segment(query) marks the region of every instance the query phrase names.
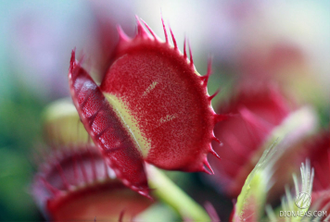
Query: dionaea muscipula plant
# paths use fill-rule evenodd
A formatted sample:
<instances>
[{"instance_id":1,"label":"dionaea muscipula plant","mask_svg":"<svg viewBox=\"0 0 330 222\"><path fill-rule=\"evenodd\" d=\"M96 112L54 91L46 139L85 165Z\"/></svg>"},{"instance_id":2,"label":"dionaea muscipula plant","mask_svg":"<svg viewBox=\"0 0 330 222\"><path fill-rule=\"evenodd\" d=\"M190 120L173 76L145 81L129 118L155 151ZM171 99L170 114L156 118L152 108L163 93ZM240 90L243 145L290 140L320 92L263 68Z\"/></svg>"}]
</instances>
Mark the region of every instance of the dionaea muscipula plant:
<instances>
[{"instance_id":1,"label":"dionaea muscipula plant","mask_svg":"<svg viewBox=\"0 0 330 222\"><path fill-rule=\"evenodd\" d=\"M87 133L83 128L83 124L78 122L79 116L73 104L64 98L49 105L46 109L43 116L44 128L46 130L44 135L48 143L45 147L52 147L43 156L42 165L37 160L38 166L38 174L35 176L32 188L34 197L47 219L56 220L64 220L91 219L96 218L97 220L122 219L126 219L133 218L138 220L142 220L149 215L148 211L153 211L148 206L154 203L168 206L175 211L166 213L167 217L170 215L187 219L202 221L208 221L210 218L203 208L197 204L159 170L150 164L146 164L146 170L148 173L148 183L153 190L152 195L157 201L153 202L125 186L115 175L113 169L109 167L99 150L89 139ZM157 204L152 206L157 208ZM143 210L148 207L147 211Z\"/></svg>"},{"instance_id":2,"label":"dionaea muscipula plant","mask_svg":"<svg viewBox=\"0 0 330 222\"><path fill-rule=\"evenodd\" d=\"M253 168L262 153L258 150L269 136L270 132L286 118L293 110L290 106L289 102L275 86L268 84L245 83L237 86L235 95L229 100L227 104L223 104L216 110L220 113L234 113L239 114L235 117L223 122L223 124L217 124L215 128L215 135L222 141L221 145L214 143L213 147L222 157L222 161L219 163L212 158L211 162L214 166L217 177L209 178L218 182L221 178L221 183L223 183L227 195L235 197L239 194L247 176ZM257 155L256 159L253 155Z\"/></svg>"},{"instance_id":3,"label":"dionaea muscipula plant","mask_svg":"<svg viewBox=\"0 0 330 222\"><path fill-rule=\"evenodd\" d=\"M207 83L211 72L209 64L207 75L201 76L195 69L190 47L188 59L185 42L183 53L180 52L173 34L170 29L173 45L170 45L166 29L163 23L166 42L161 42L152 30L144 23L145 29L137 18L137 35L133 38L128 37L119 29L120 40L113 55L113 61L99 87L75 59L75 52L72 53L69 72L69 81L72 98L82 122L95 144L101 151L110 166L123 183L141 194L147 196L149 191L146 173L144 167L144 161L166 170L179 170L189 172L203 171L209 173L213 172L207 160L207 154L211 153L218 156L211 147L211 140L219 141L214 137L213 131L214 125L225 117L214 112L211 106L211 100L214 96L209 96L207 90Z\"/></svg>"},{"instance_id":4,"label":"dionaea muscipula plant","mask_svg":"<svg viewBox=\"0 0 330 222\"><path fill-rule=\"evenodd\" d=\"M108 220L110 219L117 220L121 218L130 219L143 211L153 203L151 200L147 199L123 185L121 181L117 179L114 172L105 162L99 151L92 145L86 145L72 146L57 147L50 151L49 155L45 156L44 164L40 165L38 173L35 177L32 188L32 192L37 203L43 212L46 218L53 220L90 220L94 219L101 220Z\"/></svg>"},{"instance_id":5,"label":"dionaea muscipula plant","mask_svg":"<svg viewBox=\"0 0 330 222\"><path fill-rule=\"evenodd\" d=\"M215 143L213 145L215 151L219 153L222 158L219 162L213 158L209 160L214 167L215 177L210 177L217 185L221 184L223 189L228 196L235 197L239 194L246 178L256 164L262 153L265 149L269 140L274 139L286 140L286 142L281 143L278 148L281 152L285 149L286 155L282 155L276 166L273 177L277 182L272 188L269 198L275 198L279 193L283 191L283 186L291 180L291 175L295 170L297 165L304 160L304 148L303 143L309 135L315 131L316 125L316 119L314 111L308 107L299 107L286 97L282 91L274 85L267 83L258 84L254 82L253 84L247 83L238 86L236 90L236 96L230 99L229 104L223 104L216 110L220 113L235 113L239 114L235 118L231 118L215 126L215 135L222 141L222 146Z\"/></svg>"}]
</instances>

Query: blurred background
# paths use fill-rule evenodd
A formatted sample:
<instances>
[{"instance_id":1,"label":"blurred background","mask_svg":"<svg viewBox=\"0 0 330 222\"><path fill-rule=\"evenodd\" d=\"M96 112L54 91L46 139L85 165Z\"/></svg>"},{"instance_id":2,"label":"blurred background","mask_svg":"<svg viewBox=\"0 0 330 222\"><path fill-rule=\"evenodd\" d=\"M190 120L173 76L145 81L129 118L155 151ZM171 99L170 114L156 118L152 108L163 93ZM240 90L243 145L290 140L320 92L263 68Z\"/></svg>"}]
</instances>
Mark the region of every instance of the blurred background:
<instances>
[{"instance_id":1,"label":"blurred background","mask_svg":"<svg viewBox=\"0 0 330 222\"><path fill-rule=\"evenodd\" d=\"M136 25L135 15L142 18L163 41L164 37L161 22L161 15L174 32L180 49L183 49L183 40L185 36L190 40L197 70L202 74L206 73L208 58L213 57L213 72L209 86L209 94L221 88L221 92L213 103L217 107L237 82L244 80L271 80L280 83L286 92L292 95L302 104L311 104L317 109L321 125L327 126L329 121L330 69L330 2L325 0L310 1L306 0L278 1L274 2L257 0L243 1L194 1L188 0L176 1L172 0L154 1L150 0L130 1L126 0L114 1L43 1L39 0L27 1L0 1L0 163L0 220L38 220L42 218L30 194L30 186L35 170L34 155L36 155L35 149L43 146L41 117L44 106L55 100L69 95L67 75L71 50L76 48L79 55L85 55L87 67L96 79L100 80L109 65L110 54L118 39L116 25L120 25L129 36L134 36ZM177 183L201 203L209 198L216 207L223 207L224 211L231 209L231 200L225 198L213 188L209 186L196 174L185 174ZM228 217L228 212L223 212L222 218Z\"/></svg>"}]
</instances>

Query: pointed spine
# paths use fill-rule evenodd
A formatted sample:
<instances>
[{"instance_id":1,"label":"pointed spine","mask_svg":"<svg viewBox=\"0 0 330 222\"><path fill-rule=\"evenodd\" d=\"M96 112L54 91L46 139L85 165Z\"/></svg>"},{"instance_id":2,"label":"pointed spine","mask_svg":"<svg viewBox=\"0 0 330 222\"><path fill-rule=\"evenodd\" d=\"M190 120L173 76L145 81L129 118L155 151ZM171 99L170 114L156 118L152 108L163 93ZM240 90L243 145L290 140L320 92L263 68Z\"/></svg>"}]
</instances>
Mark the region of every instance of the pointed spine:
<instances>
[{"instance_id":1,"label":"pointed spine","mask_svg":"<svg viewBox=\"0 0 330 222\"><path fill-rule=\"evenodd\" d=\"M208 97L209 102L211 103L212 99L216 96L217 96L220 90L217 90L214 94Z\"/></svg>"},{"instance_id":2,"label":"pointed spine","mask_svg":"<svg viewBox=\"0 0 330 222\"><path fill-rule=\"evenodd\" d=\"M208 83L209 78L212 72L212 67L211 69L212 65L212 58L209 58L208 60L208 64L207 71L206 75L202 76L201 78L203 82L203 86L206 87Z\"/></svg>"},{"instance_id":3,"label":"pointed spine","mask_svg":"<svg viewBox=\"0 0 330 222\"><path fill-rule=\"evenodd\" d=\"M145 21L141 19L141 21L142 21L144 25L148 30L155 40L158 40L157 36L155 34L151 28L149 27Z\"/></svg>"},{"instance_id":4,"label":"pointed spine","mask_svg":"<svg viewBox=\"0 0 330 222\"><path fill-rule=\"evenodd\" d=\"M177 43L175 37L171 28L169 26L170 32L174 46L174 50L175 49L179 48L177 47Z\"/></svg>"},{"instance_id":5,"label":"pointed spine","mask_svg":"<svg viewBox=\"0 0 330 222\"><path fill-rule=\"evenodd\" d=\"M162 24L164 32L165 38L166 43L168 43L168 37L165 25L163 18L162 16L161 18Z\"/></svg>"},{"instance_id":6,"label":"pointed spine","mask_svg":"<svg viewBox=\"0 0 330 222\"><path fill-rule=\"evenodd\" d=\"M59 163L58 158L57 160L56 167L59 173L61 179L64 185L66 190L69 190L69 183L68 183L65 175L63 169Z\"/></svg>"},{"instance_id":7,"label":"pointed spine","mask_svg":"<svg viewBox=\"0 0 330 222\"><path fill-rule=\"evenodd\" d=\"M213 175L214 173L214 172L209 163L206 157L205 156L204 162L203 160L204 165L208 170L208 174Z\"/></svg>"},{"instance_id":8,"label":"pointed spine","mask_svg":"<svg viewBox=\"0 0 330 222\"><path fill-rule=\"evenodd\" d=\"M217 138L214 136L213 135L211 139L219 144L221 144L221 141Z\"/></svg>"},{"instance_id":9,"label":"pointed spine","mask_svg":"<svg viewBox=\"0 0 330 222\"><path fill-rule=\"evenodd\" d=\"M150 190L138 190L137 192L142 195L153 201L154 199L150 196L149 191Z\"/></svg>"},{"instance_id":10,"label":"pointed spine","mask_svg":"<svg viewBox=\"0 0 330 222\"><path fill-rule=\"evenodd\" d=\"M190 55L190 65L193 66L194 66L193 57L190 43L188 40L189 53Z\"/></svg>"},{"instance_id":11,"label":"pointed spine","mask_svg":"<svg viewBox=\"0 0 330 222\"><path fill-rule=\"evenodd\" d=\"M60 192L60 190L59 190L49 183L44 177L40 177L40 179L47 189L55 196L59 194Z\"/></svg>"},{"instance_id":12,"label":"pointed spine","mask_svg":"<svg viewBox=\"0 0 330 222\"><path fill-rule=\"evenodd\" d=\"M88 183L89 182L88 179L87 173L81 157L80 155L81 154L77 155L79 157L80 167L82 173L85 183Z\"/></svg>"},{"instance_id":13,"label":"pointed spine","mask_svg":"<svg viewBox=\"0 0 330 222\"><path fill-rule=\"evenodd\" d=\"M76 48L74 48L71 53L70 64L69 71L71 74L76 65L75 56Z\"/></svg>"},{"instance_id":14,"label":"pointed spine","mask_svg":"<svg viewBox=\"0 0 330 222\"><path fill-rule=\"evenodd\" d=\"M136 36L139 36L143 38L148 37L148 34L143 27L138 17L136 15L137 27L138 31L138 35Z\"/></svg>"},{"instance_id":15,"label":"pointed spine","mask_svg":"<svg viewBox=\"0 0 330 222\"><path fill-rule=\"evenodd\" d=\"M184 37L184 42L183 51L184 55L183 56L186 61L187 57L186 46L186 37Z\"/></svg>"},{"instance_id":16,"label":"pointed spine","mask_svg":"<svg viewBox=\"0 0 330 222\"><path fill-rule=\"evenodd\" d=\"M117 27L117 31L119 35L120 41L123 42L128 42L130 39L123 30L121 26L118 25Z\"/></svg>"},{"instance_id":17,"label":"pointed spine","mask_svg":"<svg viewBox=\"0 0 330 222\"><path fill-rule=\"evenodd\" d=\"M211 145L210 144L209 148L209 152L213 155L220 160L221 160L221 158L218 154L217 152L216 154L216 150L215 152Z\"/></svg>"}]
</instances>

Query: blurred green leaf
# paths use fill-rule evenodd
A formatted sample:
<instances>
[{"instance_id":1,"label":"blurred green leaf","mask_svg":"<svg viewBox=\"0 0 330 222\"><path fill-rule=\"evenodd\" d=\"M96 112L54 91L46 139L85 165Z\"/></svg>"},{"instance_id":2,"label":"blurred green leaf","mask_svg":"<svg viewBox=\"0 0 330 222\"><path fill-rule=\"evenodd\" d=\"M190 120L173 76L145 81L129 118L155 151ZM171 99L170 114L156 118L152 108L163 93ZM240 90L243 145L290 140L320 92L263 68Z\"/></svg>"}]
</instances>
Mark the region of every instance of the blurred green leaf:
<instances>
[{"instance_id":1,"label":"blurred green leaf","mask_svg":"<svg viewBox=\"0 0 330 222\"><path fill-rule=\"evenodd\" d=\"M30 181L32 177L32 168L27 159L23 154L8 148L1 148L0 151L0 196L1 204L4 208L0 215L0 220L9 220L7 219L16 220L35 220L37 215L37 211L34 204L33 200L29 193L29 187Z\"/></svg>"}]
</instances>

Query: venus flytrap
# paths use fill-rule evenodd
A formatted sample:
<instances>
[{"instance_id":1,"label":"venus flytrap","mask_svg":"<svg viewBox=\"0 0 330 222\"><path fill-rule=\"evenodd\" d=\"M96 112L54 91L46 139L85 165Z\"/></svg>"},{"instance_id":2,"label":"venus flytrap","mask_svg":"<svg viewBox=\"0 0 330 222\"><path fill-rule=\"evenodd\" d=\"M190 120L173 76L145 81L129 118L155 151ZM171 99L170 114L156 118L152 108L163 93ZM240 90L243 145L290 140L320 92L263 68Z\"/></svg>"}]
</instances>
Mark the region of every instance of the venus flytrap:
<instances>
[{"instance_id":1,"label":"venus flytrap","mask_svg":"<svg viewBox=\"0 0 330 222\"><path fill-rule=\"evenodd\" d=\"M213 132L215 124L228 118L228 113L216 114L210 103L216 94L209 96L207 88L208 80L211 73L210 62L206 75L201 76L195 68L190 46L186 50L187 45L185 40L183 52L179 50L171 28L169 34L163 22L165 42L161 41L146 23L137 18L137 34L131 39L118 27L120 39L113 53L109 70L105 74L99 86L83 67L82 60L76 60L75 50L72 52L68 77L71 96L74 105L59 102L48 109L45 115L45 130L48 143L57 150L50 152L50 158L46 158L45 167L41 167L33 187L35 197L50 219L90 219L92 215L99 215L101 219L135 218L156 201L162 202L173 208L183 220L207 221L211 219L204 209L191 199L158 169L191 172L202 172L213 174L207 155L212 154L219 159L218 153L212 149L211 142L219 143ZM243 125L247 126L247 133L256 145L249 154L236 152L243 157L242 170L231 175L238 181L231 194L241 189L240 182L245 181L234 210L233 221L247 220L254 221L262 218L265 204L270 190L279 177L281 165L285 152L289 151L291 155L305 138L314 132L316 121L314 110L305 107L289 111L278 93L269 88L260 98L249 94L242 94L245 105L236 107ZM233 134L223 138L231 142L234 149L243 145ZM287 201L283 200L283 206L290 206L291 197L287 191ZM265 102L267 112L263 112L257 104ZM306 174L303 181L307 184L311 176ZM112 200L123 201L121 205L116 205ZM106 211L111 204L115 204L112 211ZM78 213L78 208L83 208L85 213ZM278 143L274 149L274 140ZM261 118L265 114L268 118ZM235 171L233 167L228 170ZM303 188L309 190L307 185Z\"/></svg>"},{"instance_id":2,"label":"venus flytrap","mask_svg":"<svg viewBox=\"0 0 330 222\"><path fill-rule=\"evenodd\" d=\"M190 46L188 59L185 41L182 54L179 50L173 33L170 29L173 46L169 43L167 30L163 22L165 42L161 42L147 24L142 25L141 21L137 18L137 34L134 38L130 38L119 28L120 40L113 54L113 62L99 87L83 68L81 62L75 60L75 51L72 52L69 71L69 84L73 102L86 129L94 143L106 159L108 163L125 185L145 196L149 197L149 189L144 161L166 170L177 170L189 172L204 172L212 174L212 170L207 159L207 154L211 153L219 158L211 145L211 141L218 141L213 132L214 124L228 117L224 115L218 115L212 110L211 101L215 95L208 95L207 85L211 70L210 64L206 75L201 76L195 68Z\"/></svg>"},{"instance_id":3,"label":"venus flytrap","mask_svg":"<svg viewBox=\"0 0 330 222\"><path fill-rule=\"evenodd\" d=\"M148 174L148 182L152 190L151 195L157 201L153 202L139 195L123 185L116 176L114 171L107 165L102 156L94 144L90 143L87 134L79 120L79 116L72 103L67 100L60 100L51 104L47 107L43 117L45 125L49 130L46 135L48 140L53 148L47 155L43 165L40 165L38 174L35 178L33 186L33 194L39 206L44 213L46 218L60 220L85 219L93 219L94 215L99 219L118 219L122 211L124 211L124 218L139 218L140 214L145 212L148 208L158 202L164 203L178 213L177 216L188 220L199 221L210 221L210 218L204 209L188 196L158 169L152 165L146 164L146 170ZM149 218L145 214L142 218ZM78 209L84 209L83 212Z\"/></svg>"},{"instance_id":4,"label":"venus flytrap","mask_svg":"<svg viewBox=\"0 0 330 222\"><path fill-rule=\"evenodd\" d=\"M292 172L296 171L296 166L305 159L302 154L304 150L304 143L308 137L314 133L317 125L317 120L315 112L311 107L300 107L293 105L293 101L286 97L279 87L268 83L259 83L237 85L234 95L230 96L227 103L220 104L216 111L221 114L236 113L235 117L226 120L216 125L214 130L217 138L222 141L222 145L213 143L214 150L223 158L219 161L211 156L210 160L215 172L215 177L212 176L206 177L223 190L226 195L233 198L237 197L248 175L258 161L262 154L272 143L277 138L285 140L283 143L279 143L278 148L279 152L286 152L279 164L279 168L274 171L274 178L277 182L272 189L270 193L269 199L275 199L283 190L284 185L290 181Z\"/></svg>"},{"instance_id":5,"label":"venus flytrap","mask_svg":"<svg viewBox=\"0 0 330 222\"><path fill-rule=\"evenodd\" d=\"M83 145L78 145L56 147L57 150L48 151L48 155L44 159L43 163L39 165L38 173L36 175L32 187L32 193L40 209L43 213L46 219L51 220L118 220L121 218L125 220L133 218L153 204L154 202L140 195L123 185L121 181L116 178L115 174L111 168L107 166L102 156L95 147L88 145Z\"/></svg>"}]
</instances>

